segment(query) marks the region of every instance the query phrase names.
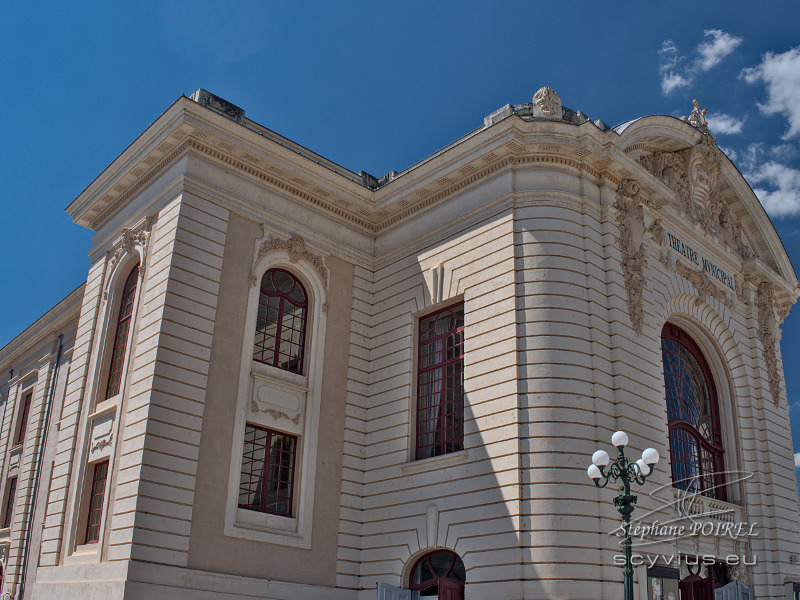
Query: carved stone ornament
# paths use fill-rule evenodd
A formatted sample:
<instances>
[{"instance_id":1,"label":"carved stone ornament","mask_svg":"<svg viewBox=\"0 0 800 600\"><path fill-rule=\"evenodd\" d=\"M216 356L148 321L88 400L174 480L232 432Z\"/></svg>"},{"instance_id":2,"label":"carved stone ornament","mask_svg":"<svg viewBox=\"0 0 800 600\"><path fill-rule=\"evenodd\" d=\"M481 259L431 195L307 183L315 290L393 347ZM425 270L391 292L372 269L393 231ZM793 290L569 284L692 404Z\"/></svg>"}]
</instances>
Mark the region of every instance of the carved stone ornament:
<instances>
[{"instance_id":1,"label":"carved stone ornament","mask_svg":"<svg viewBox=\"0 0 800 600\"><path fill-rule=\"evenodd\" d=\"M781 324L789 314L791 310L792 303L787 301L787 302L780 303L776 304L776 308L779 321Z\"/></svg>"},{"instance_id":2,"label":"carved stone ornament","mask_svg":"<svg viewBox=\"0 0 800 600\"><path fill-rule=\"evenodd\" d=\"M104 448L112 445L113 434L108 437L97 441L94 445L92 445L90 449L90 453L98 451L104 449Z\"/></svg>"},{"instance_id":3,"label":"carved stone ornament","mask_svg":"<svg viewBox=\"0 0 800 600\"><path fill-rule=\"evenodd\" d=\"M299 424L302 417L302 413L299 413L292 418L284 412L270 408L261 408L255 400L251 400L251 411L254 413L264 412L276 420L281 419L286 419L296 425Z\"/></svg>"},{"instance_id":4,"label":"carved stone ornament","mask_svg":"<svg viewBox=\"0 0 800 600\"><path fill-rule=\"evenodd\" d=\"M688 117L682 117L683 120L696 128L710 138L713 143L716 143L716 138L711 133L706 120L705 116L709 111L706 109L701 109L698 101L695 99L692 101L693 107L692 111Z\"/></svg>"},{"instance_id":5,"label":"carved stone ornament","mask_svg":"<svg viewBox=\"0 0 800 600\"><path fill-rule=\"evenodd\" d=\"M663 245L664 233L664 229L661 223L661 219L657 219L649 226L648 230L656 243L659 245Z\"/></svg>"},{"instance_id":6,"label":"carved stone ornament","mask_svg":"<svg viewBox=\"0 0 800 600\"><path fill-rule=\"evenodd\" d=\"M687 266L680 261L676 261L674 267L677 272L691 283L696 289L702 298L712 297L720 301L729 308L735 307L735 300L728 294L719 289L706 274L704 271L696 270Z\"/></svg>"},{"instance_id":7,"label":"carved stone ornament","mask_svg":"<svg viewBox=\"0 0 800 600\"><path fill-rule=\"evenodd\" d=\"M758 311L758 338L761 342L763 347L763 357L766 367L768 384L773 401L776 405L780 399L780 376L778 370L776 347L777 343L776 332L777 328L774 305L774 289L772 283L764 281L760 283L757 291L756 304Z\"/></svg>"},{"instance_id":8,"label":"carved stone ornament","mask_svg":"<svg viewBox=\"0 0 800 600\"><path fill-rule=\"evenodd\" d=\"M563 115L561 100L557 93L551 87L542 87L533 95L534 113L534 117L540 117L554 119L561 119Z\"/></svg>"},{"instance_id":9,"label":"carved stone ornament","mask_svg":"<svg viewBox=\"0 0 800 600\"><path fill-rule=\"evenodd\" d=\"M319 274L323 282L324 287L327 288L328 282L328 270L324 263L322 256L312 252L305 247L304 239L300 235L295 235L287 240L281 239L270 234L266 240L261 244L258 251L257 260L269 251L277 249L287 250L289 255L289 259L291 263L297 262L298 260L303 259L311 264Z\"/></svg>"},{"instance_id":10,"label":"carved stone ornament","mask_svg":"<svg viewBox=\"0 0 800 600\"><path fill-rule=\"evenodd\" d=\"M643 271L647 261L645 257L646 250L642 245L645 229L643 210L639 193L639 185L633 180L627 179L622 181L616 193L614 207L617 211L616 218L619 230L619 235L616 239L621 253L620 260L628 296L627 307L633 328L637 333L641 333L643 318L643 292L645 280Z\"/></svg>"},{"instance_id":11,"label":"carved stone ornament","mask_svg":"<svg viewBox=\"0 0 800 600\"><path fill-rule=\"evenodd\" d=\"M747 588L752 587L750 573L748 567L745 565L740 563L736 564L728 565L727 570L728 579L731 581L741 581L743 586Z\"/></svg>"},{"instance_id":12,"label":"carved stone ornament","mask_svg":"<svg viewBox=\"0 0 800 600\"><path fill-rule=\"evenodd\" d=\"M674 193L676 208L693 224L698 224L706 235L718 237L719 241L726 245L744 261L753 257L753 252L744 239L742 226L733 216L720 192L722 184L721 155L715 139L708 129L705 117L707 110L703 109L694 101L695 108L690 116L682 118L699 129L704 135L699 143L692 148L674 152L660 151L642 157L639 161L644 168L661 181Z\"/></svg>"},{"instance_id":13,"label":"carved stone ornament","mask_svg":"<svg viewBox=\"0 0 800 600\"><path fill-rule=\"evenodd\" d=\"M145 261L150 235L150 231L151 219L148 217L140 228L136 230L128 228L122 228L121 237L114 246L113 254L109 263L108 273L112 273L118 264L124 257L136 250L140 255L139 266L139 275L143 278L145 271ZM107 301L108 291L107 285L110 281L106 280L106 288L103 293L103 301Z\"/></svg>"}]
</instances>

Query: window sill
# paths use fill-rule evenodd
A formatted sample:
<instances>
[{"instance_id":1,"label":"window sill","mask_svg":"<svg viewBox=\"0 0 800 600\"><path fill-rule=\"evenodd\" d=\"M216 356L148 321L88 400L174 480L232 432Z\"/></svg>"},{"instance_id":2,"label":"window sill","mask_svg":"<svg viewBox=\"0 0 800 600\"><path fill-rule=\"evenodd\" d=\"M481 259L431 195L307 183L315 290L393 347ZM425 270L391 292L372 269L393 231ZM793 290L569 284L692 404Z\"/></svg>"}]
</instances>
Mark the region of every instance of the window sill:
<instances>
[{"instance_id":1,"label":"window sill","mask_svg":"<svg viewBox=\"0 0 800 600\"><path fill-rule=\"evenodd\" d=\"M254 360L252 363L251 371L252 375L262 379L276 381L300 391L308 391L308 381L306 376L294 373L272 366L264 364Z\"/></svg>"},{"instance_id":2,"label":"window sill","mask_svg":"<svg viewBox=\"0 0 800 600\"><path fill-rule=\"evenodd\" d=\"M0 540L2 540L10 537L11 528L10 526L8 527L0 528Z\"/></svg>"},{"instance_id":3,"label":"window sill","mask_svg":"<svg viewBox=\"0 0 800 600\"><path fill-rule=\"evenodd\" d=\"M119 396L118 395L97 404L93 413L89 415L89 419L95 419L108 413L115 411L117 406L117 400Z\"/></svg>"},{"instance_id":4,"label":"window sill","mask_svg":"<svg viewBox=\"0 0 800 600\"><path fill-rule=\"evenodd\" d=\"M433 469L444 468L458 464L464 463L469 457L469 450L463 450L458 452L417 460L403 464L400 467L404 473L417 473L427 471Z\"/></svg>"},{"instance_id":5,"label":"window sill","mask_svg":"<svg viewBox=\"0 0 800 600\"><path fill-rule=\"evenodd\" d=\"M311 531L303 533L298 531L300 524L296 517L288 517L244 509L237 507L235 514L235 522L231 525L225 525L225 536L247 539L280 545L307 549L311 547Z\"/></svg>"},{"instance_id":6,"label":"window sill","mask_svg":"<svg viewBox=\"0 0 800 600\"><path fill-rule=\"evenodd\" d=\"M64 564L84 564L97 562L99 543L86 544L78 545L71 554L64 559Z\"/></svg>"},{"instance_id":7,"label":"window sill","mask_svg":"<svg viewBox=\"0 0 800 600\"><path fill-rule=\"evenodd\" d=\"M250 527L261 530L275 532L275 531L292 533L296 532L297 526L296 518L285 516L237 507L236 526Z\"/></svg>"}]
</instances>

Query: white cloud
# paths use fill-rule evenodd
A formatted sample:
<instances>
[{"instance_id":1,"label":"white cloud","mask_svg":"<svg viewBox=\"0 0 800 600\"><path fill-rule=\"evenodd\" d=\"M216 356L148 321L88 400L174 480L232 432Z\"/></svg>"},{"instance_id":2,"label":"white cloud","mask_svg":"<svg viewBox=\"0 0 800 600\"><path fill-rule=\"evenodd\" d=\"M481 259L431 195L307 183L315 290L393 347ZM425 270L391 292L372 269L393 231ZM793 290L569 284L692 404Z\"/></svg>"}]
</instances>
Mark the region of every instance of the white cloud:
<instances>
[{"instance_id":1,"label":"white cloud","mask_svg":"<svg viewBox=\"0 0 800 600\"><path fill-rule=\"evenodd\" d=\"M795 150L785 145L767 147L762 143L750 144L742 153L741 162L742 172L769 215L777 218L791 216L800 214L800 170L794 168L780 162L780 156L787 157Z\"/></svg>"},{"instance_id":2,"label":"white cloud","mask_svg":"<svg viewBox=\"0 0 800 600\"><path fill-rule=\"evenodd\" d=\"M795 466L796 468L800 468L800 452L794 454L794 460Z\"/></svg>"},{"instance_id":3,"label":"white cloud","mask_svg":"<svg viewBox=\"0 0 800 600\"><path fill-rule=\"evenodd\" d=\"M766 104L759 104L760 109L765 115L782 114L788 119L789 128L782 138L787 139L800 137L800 87L800 46L781 54L768 53L763 56L761 64L754 67L745 69L740 73L740 77L749 83L763 82L766 86L768 98Z\"/></svg>"},{"instance_id":4,"label":"white cloud","mask_svg":"<svg viewBox=\"0 0 800 600\"><path fill-rule=\"evenodd\" d=\"M732 148L727 147L723 146L719 146L720 148L730 160L734 162L738 161L738 153Z\"/></svg>"},{"instance_id":5,"label":"white cloud","mask_svg":"<svg viewBox=\"0 0 800 600\"><path fill-rule=\"evenodd\" d=\"M664 41L658 53L661 59L659 69L662 79L661 84L663 93L668 95L673 91L682 87L687 87L693 83L697 75L713 68L736 49L742 42L742 38L736 37L718 29L704 30L704 40L695 49L697 56L694 61L688 62L686 57L680 56L673 40Z\"/></svg>"},{"instance_id":6,"label":"white cloud","mask_svg":"<svg viewBox=\"0 0 800 600\"><path fill-rule=\"evenodd\" d=\"M786 217L800 214L800 170L777 162L769 161L755 166L755 168L744 173L745 177L753 188L754 192L761 202L768 214L773 217ZM768 187L759 187L759 184L764 184Z\"/></svg>"},{"instance_id":7,"label":"white cloud","mask_svg":"<svg viewBox=\"0 0 800 600\"><path fill-rule=\"evenodd\" d=\"M795 145L791 144L779 144L781 145L774 146L769 149L769 156L774 160L780 162L787 162L796 159L800 153Z\"/></svg>"},{"instance_id":8,"label":"white cloud","mask_svg":"<svg viewBox=\"0 0 800 600\"><path fill-rule=\"evenodd\" d=\"M707 71L719 64L723 59L734 51L742 42L742 38L736 37L717 29L703 31L707 41L702 42L697 48L698 55L700 55L695 64L697 69L702 72Z\"/></svg>"},{"instance_id":9,"label":"white cloud","mask_svg":"<svg viewBox=\"0 0 800 600\"><path fill-rule=\"evenodd\" d=\"M744 123L744 119L738 119L732 116L723 114L709 114L706 118L709 127L713 134L721 135L741 134Z\"/></svg>"},{"instance_id":10,"label":"white cloud","mask_svg":"<svg viewBox=\"0 0 800 600\"><path fill-rule=\"evenodd\" d=\"M677 73L670 73L662 75L662 91L668 95L675 89L688 86L691 82L691 80Z\"/></svg>"},{"instance_id":11,"label":"white cloud","mask_svg":"<svg viewBox=\"0 0 800 600\"><path fill-rule=\"evenodd\" d=\"M689 85L689 79L678 72L684 59L679 58L676 46L672 40L667 40L663 42L662 47L658 53L662 60L659 71L662 76L662 91L667 95L677 88Z\"/></svg>"}]
</instances>

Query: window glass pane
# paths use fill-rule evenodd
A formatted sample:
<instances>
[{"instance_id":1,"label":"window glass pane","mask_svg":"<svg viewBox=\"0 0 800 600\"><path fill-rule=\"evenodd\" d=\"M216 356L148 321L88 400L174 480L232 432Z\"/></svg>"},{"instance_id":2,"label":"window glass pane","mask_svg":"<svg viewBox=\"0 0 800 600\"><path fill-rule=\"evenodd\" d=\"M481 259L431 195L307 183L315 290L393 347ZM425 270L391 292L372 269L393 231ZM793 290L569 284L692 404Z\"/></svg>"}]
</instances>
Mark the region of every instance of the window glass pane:
<instances>
[{"instance_id":1,"label":"window glass pane","mask_svg":"<svg viewBox=\"0 0 800 600\"><path fill-rule=\"evenodd\" d=\"M102 519L102 512L108 469L108 460L94 465L93 478L90 490L90 496L88 504L87 528L85 538L85 543L95 543L99 541L99 535Z\"/></svg>"},{"instance_id":2,"label":"window glass pane","mask_svg":"<svg viewBox=\"0 0 800 600\"><path fill-rule=\"evenodd\" d=\"M276 289L280 292L286 293L291 291L294 286L294 279L288 274L282 271L274 271L272 274L272 280Z\"/></svg>"},{"instance_id":3,"label":"window glass pane","mask_svg":"<svg viewBox=\"0 0 800 600\"><path fill-rule=\"evenodd\" d=\"M306 295L301 283L290 273L280 270L270 270L263 275L256 326L253 357L257 361L297 373L302 373L307 306Z\"/></svg>"},{"instance_id":4,"label":"window glass pane","mask_svg":"<svg viewBox=\"0 0 800 600\"><path fill-rule=\"evenodd\" d=\"M291 516L292 490L296 438L281 433L250 425L246 426L240 482L239 506L248 509Z\"/></svg>"},{"instance_id":5,"label":"window glass pane","mask_svg":"<svg viewBox=\"0 0 800 600\"><path fill-rule=\"evenodd\" d=\"M723 452L716 396L708 365L696 345L685 332L669 323L662 332L662 351L667 411L670 431L670 447L673 481L675 487L712 496L721 499L725 499L723 467Z\"/></svg>"},{"instance_id":6,"label":"window glass pane","mask_svg":"<svg viewBox=\"0 0 800 600\"><path fill-rule=\"evenodd\" d=\"M138 263L130 272L123 287L119 310L116 324L115 335L111 348L111 355L109 363L109 371L106 389L105 400L119 394L127 344L127 339L130 328L134 301L135 297L139 271Z\"/></svg>"},{"instance_id":7,"label":"window glass pane","mask_svg":"<svg viewBox=\"0 0 800 600\"><path fill-rule=\"evenodd\" d=\"M417 411L417 460L461 450L463 446L463 362L464 355L463 305L443 309L420 319L418 366Z\"/></svg>"}]
</instances>

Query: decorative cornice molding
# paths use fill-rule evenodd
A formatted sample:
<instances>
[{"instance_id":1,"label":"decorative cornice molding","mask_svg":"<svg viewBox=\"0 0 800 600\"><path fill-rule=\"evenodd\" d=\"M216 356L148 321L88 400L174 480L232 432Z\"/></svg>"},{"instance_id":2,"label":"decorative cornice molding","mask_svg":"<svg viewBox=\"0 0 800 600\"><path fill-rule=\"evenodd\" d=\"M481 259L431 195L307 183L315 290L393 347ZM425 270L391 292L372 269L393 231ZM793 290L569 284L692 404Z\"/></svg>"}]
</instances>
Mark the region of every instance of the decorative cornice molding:
<instances>
[{"instance_id":1,"label":"decorative cornice molding","mask_svg":"<svg viewBox=\"0 0 800 600\"><path fill-rule=\"evenodd\" d=\"M620 249L620 260L628 296L627 307L632 326L637 334L641 334L643 319L643 293L645 281L643 271L647 261L645 257L646 249L642 245L645 228L643 210L639 193L639 185L633 179L625 179L621 183L617 191L613 207L617 210L616 217L620 235L616 239Z\"/></svg>"},{"instance_id":2,"label":"decorative cornice molding","mask_svg":"<svg viewBox=\"0 0 800 600\"><path fill-rule=\"evenodd\" d=\"M153 165L146 173L118 197L112 200L91 220L79 220L84 224L95 230L130 198L187 151L196 151L258 179L277 190L309 203L372 233L377 233L445 198L504 168L515 165L538 164L551 164L569 167L586 173L597 180L605 178L618 185L622 179L607 169L612 161L608 156L601 157L594 165L588 160L560 155L570 150L569 146L559 147L558 153L543 152L502 157L483 168L467 170L462 166L452 184L438 191L418 190L414 199L406 195L388 207L379 208L366 204L360 206L349 200L325 199L319 194L311 193L219 148L199 139L198 129L191 136L185 139L159 160L142 161ZM167 151L172 146L163 142L158 148ZM527 146L516 144L520 151L524 151ZM141 171L141 166L131 172Z\"/></svg>"},{"instance_id":3,"label":"decorative cornice molding","mask_svg":"<svg viewBox=\"0 0 800 600\"><path fill-rule=\"evenodd\" d=\"M90 221L89 226L91 229L95 230L112 214L137 192L153 179L156 175L162 171L188 148L193 146L194 141L190 139L185 141L164 157L148 172L131 186L120 196L104 209L100 213L100 214Z\"/></svg>"},{"instance_id":4,"label":"decorative cornice molding","mask_svg":"<svg viewBox=\"0 0 800 600\"><path fill-rule=\"evenodd\" d=\"M224 152L218 150L204 143L189 138L187 142L191 148L261 180L273 187L328 211L339 217L343 218L358 226L371 231L374 231L374 224L365 218L359 217L348 211L341 209L335 205L286 182ZM364 209L366 217L370 215L370 210Z\"/></svg>"}]
</instances>

